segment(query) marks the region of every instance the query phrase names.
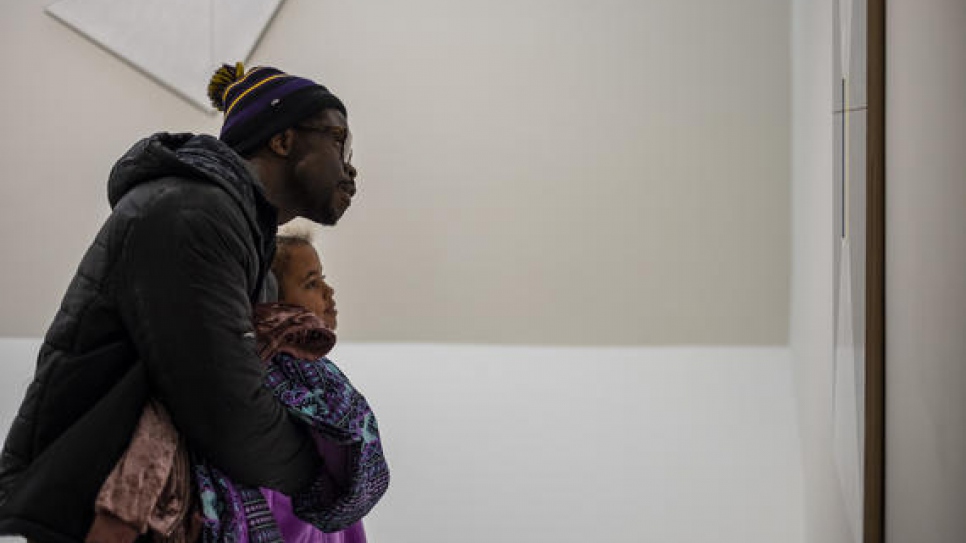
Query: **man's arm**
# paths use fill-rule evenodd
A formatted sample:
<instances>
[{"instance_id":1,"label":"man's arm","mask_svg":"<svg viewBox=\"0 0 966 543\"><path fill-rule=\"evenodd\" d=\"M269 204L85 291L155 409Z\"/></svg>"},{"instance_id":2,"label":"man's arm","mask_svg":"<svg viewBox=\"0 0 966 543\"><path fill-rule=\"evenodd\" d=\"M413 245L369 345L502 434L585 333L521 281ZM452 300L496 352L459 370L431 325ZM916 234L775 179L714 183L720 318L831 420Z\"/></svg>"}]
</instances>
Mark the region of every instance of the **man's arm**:
<instances>
[{"instance_id":1,"label":"man's arm","mask_svg":"<svg viewBox=\"0 0 966 543\"><path fill-rule=\"evenodd\" d=\"M243 233L236 231L240 216L211 203L212 191L196 197L162 197L148 206L127 232L117 269L117 304L147 369L153 392L168 409L177 428L194 450L238 482L276 489L289 494L308 485L319 472L320 463L308 432L292 420L278 401L262 386L264 366L255 353L248 288L250 280L247 266L256 265Z\"/></svg>"}]
</instances>

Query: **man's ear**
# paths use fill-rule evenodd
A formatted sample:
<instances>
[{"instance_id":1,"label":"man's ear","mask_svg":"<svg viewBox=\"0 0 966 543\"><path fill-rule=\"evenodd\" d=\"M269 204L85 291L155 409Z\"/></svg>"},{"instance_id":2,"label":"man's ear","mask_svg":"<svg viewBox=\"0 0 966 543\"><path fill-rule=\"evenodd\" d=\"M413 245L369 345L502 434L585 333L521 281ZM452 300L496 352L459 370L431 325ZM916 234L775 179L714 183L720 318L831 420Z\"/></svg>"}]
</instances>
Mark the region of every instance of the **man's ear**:
<instances>
[{"instance_id":1,"label":"man's ear","mask_svg":"<svg viewBox=\"0 0 966 543\"><path fill-rule=\"evenodd\" d=\"M269 149L278 156L287 157L291 154L294 143L294 131L290 129L287 129L272 136L268 143Z\"/></svg>"}]
</instances>

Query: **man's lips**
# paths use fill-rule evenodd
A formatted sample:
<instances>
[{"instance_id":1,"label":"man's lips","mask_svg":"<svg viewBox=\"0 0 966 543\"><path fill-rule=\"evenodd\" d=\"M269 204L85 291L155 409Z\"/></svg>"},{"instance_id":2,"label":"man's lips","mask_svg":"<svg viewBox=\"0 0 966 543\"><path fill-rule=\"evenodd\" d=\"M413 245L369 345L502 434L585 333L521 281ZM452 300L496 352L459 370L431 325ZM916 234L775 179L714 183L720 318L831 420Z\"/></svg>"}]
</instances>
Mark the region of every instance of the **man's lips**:
<instances>
[{"instance_id":1,"label":"man's lips","mask_svg":"<svg viewBox=\"0 0 966 543\"><path fill-rule=\"evenodd\" d=\"M345 193L351 198L356 194L356 187L355 183L351 182L339 182L338 187L341 191Z\"/></svg>"}]
</instances>

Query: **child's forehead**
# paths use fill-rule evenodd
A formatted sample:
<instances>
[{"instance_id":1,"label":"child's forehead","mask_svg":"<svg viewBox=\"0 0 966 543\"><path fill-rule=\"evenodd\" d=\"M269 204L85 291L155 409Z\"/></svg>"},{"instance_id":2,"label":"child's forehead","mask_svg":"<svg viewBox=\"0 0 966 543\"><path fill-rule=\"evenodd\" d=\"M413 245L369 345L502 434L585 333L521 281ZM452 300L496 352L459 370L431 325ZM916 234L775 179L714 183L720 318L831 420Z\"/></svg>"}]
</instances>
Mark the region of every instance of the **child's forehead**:
<instances>
[{"instance_id":1,"label":"child's forehead","mask_svg":"<svg viewBox=\"0 0 966 543\"><path fill-rule=\"evenodd\" d=\"M300 242L289 246L289 255L290 263L295 263L302 267L308 266L321 268L322 266L318 252L312 244L307 242Z\"/></svg>"}]
</instances>

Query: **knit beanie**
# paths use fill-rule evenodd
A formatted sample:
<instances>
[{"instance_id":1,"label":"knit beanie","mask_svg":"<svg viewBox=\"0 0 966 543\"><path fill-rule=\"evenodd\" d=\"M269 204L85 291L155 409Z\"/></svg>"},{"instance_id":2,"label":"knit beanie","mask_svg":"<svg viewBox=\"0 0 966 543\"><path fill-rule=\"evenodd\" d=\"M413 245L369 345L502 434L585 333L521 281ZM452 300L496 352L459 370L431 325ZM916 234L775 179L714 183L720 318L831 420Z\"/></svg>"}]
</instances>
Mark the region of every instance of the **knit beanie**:
<instances>
[{"instance_id":1,"label":"knit beanie","mask_svg":"<svg viewBox=\"0 0 966 543\"><path fill-rule=\"evenodd\" d=\"M290 75L271 67L255 67L246 72L243 63L239 62L232 66L225 64L214 73L208 87L208 95L216 109L224 112L224 121L219 138L241 155L245 157L269 141L271 137L328 108L337 109L346 115L346 109L341 101L325 87L305 78Z\"/></svg>"}]
</instances>

